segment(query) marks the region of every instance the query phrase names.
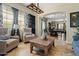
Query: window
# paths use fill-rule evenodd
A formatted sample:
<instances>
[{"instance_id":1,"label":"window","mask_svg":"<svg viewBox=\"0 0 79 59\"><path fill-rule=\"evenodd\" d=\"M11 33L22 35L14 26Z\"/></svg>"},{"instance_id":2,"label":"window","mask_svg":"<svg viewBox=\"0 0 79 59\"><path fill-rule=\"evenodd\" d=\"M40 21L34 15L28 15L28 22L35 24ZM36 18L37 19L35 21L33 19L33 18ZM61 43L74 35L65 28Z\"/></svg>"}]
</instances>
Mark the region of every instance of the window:
<instances>
[{"instance_id":1,"label":"window","mask_svg":"<svg viewBox=\"0 0 79 59\"><path fill-rule=\"evenodd\" d=\"M58 27L60 28L58 29L63 29L64 24L62 23L61 24L60 23Z\"/></svg>"},{"instance_id":2,"label":"window","mask_svg":"<svg viewBox=\"0 0 79 59\"><path fill-rule=\"evenodd\" d=\"M2 8L3 6L3 27L10 28L12 28L13 22L13 17L12 8L11 7L4 4L3 4Z\"/></svg>"},{"instance_id":3,"label":"window","mask_svg":"<svg viewBox=\"0 0 79 59\"><path fill-rule=\"evenodd\" d=\"M14 21L13 17L14 18L13 14L14 16L13 12L12 7L6 4L4 4L2 5L3 11L3 27L12 28L13 24L13 19ZM23 30L23 29L25 26L25 20L27 23L25 16L26 18L26 13L23 11L19 10L18 13L18 23L21 30Z\"/></svg>"}]
</instances>

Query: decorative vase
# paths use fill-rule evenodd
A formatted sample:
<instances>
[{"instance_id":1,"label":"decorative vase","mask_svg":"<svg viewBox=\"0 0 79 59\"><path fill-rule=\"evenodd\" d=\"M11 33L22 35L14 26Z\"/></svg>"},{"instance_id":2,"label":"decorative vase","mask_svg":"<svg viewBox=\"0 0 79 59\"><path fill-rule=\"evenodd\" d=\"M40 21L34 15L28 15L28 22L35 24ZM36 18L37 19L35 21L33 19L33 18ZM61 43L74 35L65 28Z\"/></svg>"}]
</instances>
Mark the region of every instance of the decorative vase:
<instances>
[{"instance_id":1,"label":"decorative vase","mask_svg":"<svg viewBox=\"0 0 79 59\"><path fill-rule=\"evenodd\" d=\"M45 33L44 40L48 40L47 37L47 33Z\"/></svg>"}]
</instances>

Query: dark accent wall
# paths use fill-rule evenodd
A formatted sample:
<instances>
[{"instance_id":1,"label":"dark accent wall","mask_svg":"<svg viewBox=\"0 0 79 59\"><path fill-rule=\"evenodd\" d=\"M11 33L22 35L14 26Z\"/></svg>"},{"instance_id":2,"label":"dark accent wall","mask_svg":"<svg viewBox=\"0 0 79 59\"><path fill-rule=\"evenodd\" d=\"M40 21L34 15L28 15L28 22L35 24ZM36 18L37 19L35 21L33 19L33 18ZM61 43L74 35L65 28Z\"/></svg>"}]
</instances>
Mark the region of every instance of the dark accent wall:
<instances>
[{"instance_id":1,"label":"dark accent wall","mask_svg":"<svg viewBox=\"0 0 79 59\"><path fill-rule=\"evenodd\" d=\"M28 27L32 28L32 33L35 34L35 16L34 15L28 14L29 18L28 25Z\"/></svg>"}]
</instances>

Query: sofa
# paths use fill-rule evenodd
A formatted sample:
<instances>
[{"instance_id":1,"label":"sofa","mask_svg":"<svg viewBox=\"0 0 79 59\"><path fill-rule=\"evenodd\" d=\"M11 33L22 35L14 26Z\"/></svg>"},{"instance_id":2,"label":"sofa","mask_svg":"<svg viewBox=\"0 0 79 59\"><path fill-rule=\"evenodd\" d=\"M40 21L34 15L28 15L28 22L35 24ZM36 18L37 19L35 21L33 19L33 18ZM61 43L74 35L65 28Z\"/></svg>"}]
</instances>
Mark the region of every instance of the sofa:
<instances>
[{"instance_id":1,"label":"sofa","mask_svg":"<svg viewBox=\"0 0 79 59\"><path fill-rule=\"evenodd\" d=\"M19 42L19 39L14 36L10 36L8 33L8 29L6 28L0 27L0 55L4 55L8 53L6 52L8 52L14 48L18 46Z\"/></svg>"},{"instance_id":2,"label":"sofa","mask_svg":"<svg viewBox=\"0 0 79 59\"><path fill-rule=\"evenodd\" d=\"M28 42L33 39L36 38L36 35L32 33L32 29L30 28L24 28L23 35L23 40L24 44L26 42Z\"/></svg>"},{"instance_id":3,"label":"sofa","mask_svg":"<svg viewBox=\"0 0 79 59\"><path fill-rule=\"evenodd\" d=\"M79 35L75 35L77 36L73 36L73 38L72 47L76 56L79 56Z\"/></svg>"}]
</instances>

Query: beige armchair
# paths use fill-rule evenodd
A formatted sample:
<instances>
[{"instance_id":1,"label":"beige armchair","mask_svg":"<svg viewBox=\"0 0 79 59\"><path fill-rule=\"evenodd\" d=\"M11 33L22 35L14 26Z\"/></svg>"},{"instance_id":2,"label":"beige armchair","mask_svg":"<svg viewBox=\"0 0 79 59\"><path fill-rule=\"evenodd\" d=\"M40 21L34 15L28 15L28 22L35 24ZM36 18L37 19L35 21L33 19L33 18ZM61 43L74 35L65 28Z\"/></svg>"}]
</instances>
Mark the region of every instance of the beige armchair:
<instances>
[{"instance_id":1,"label":"beige armchair","mask_svg":"<svg viewBox=\"0 0 79 59\"><path fill-rule=\"evenodd\" d=\"M7 31L9 30L7 28L0 27L0 55L4 55L4 54L7 54L7 52L8 52L19 45L19 39L15 37L12 36L8 36ZM7 37L5 35L7 35ZM7 38L7 37L9 37ZM5 39L5 40L4 40Z\"/></svg>"},{"instance_id":2,"label":"beige armchair","mask_svg":"<svg viewBox=\"0 0 79 59\"><path fill-rule=\"evenodd\" d=\"M35 34L32 34L32 29L30 28L24 28L23 37L23 42L29 42L29 40L34 39L36 37Z\"/></svg>"}]
</instances>

